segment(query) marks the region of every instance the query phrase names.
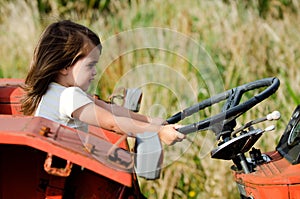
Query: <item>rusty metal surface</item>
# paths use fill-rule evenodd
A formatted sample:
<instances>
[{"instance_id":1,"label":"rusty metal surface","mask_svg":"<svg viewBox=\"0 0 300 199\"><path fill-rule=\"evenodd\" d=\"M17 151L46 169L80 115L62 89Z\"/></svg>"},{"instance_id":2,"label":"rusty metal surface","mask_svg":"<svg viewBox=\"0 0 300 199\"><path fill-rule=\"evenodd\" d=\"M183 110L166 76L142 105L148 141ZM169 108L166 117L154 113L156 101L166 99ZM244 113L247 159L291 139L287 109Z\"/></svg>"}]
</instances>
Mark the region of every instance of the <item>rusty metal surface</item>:
<instances>
[{"instance_id":1,"label":"rusty metal surface","mask_svg":"<svg viewBox=\"0 0 300 199\"><path fill-rule=\"evenodd\" d=\"M128 186L132 186L132 156L128 151L118 147L114 154L115 158L111 158L107 155L108 151L114 146L107 138L110 132L102 133L103 129L98 129L99 133L98 136L90 133L81 132L40 117L19 116L5 115L0 115L0 143L5 144L26 145L64 159L80 166L88 169L122 184ZM45 134L45 128L47 129Z\"/></svg>"}]
</instances>

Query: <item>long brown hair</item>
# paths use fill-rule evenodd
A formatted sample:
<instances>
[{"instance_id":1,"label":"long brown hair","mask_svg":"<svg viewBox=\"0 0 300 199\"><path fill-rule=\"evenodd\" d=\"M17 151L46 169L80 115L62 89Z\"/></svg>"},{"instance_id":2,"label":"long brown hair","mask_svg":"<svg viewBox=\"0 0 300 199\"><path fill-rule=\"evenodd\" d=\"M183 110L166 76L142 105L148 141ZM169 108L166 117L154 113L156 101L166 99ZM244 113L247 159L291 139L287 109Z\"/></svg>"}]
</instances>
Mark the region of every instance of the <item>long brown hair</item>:
<instances>
[{"instance_id":1,"label":"long brown hair","mask_svg":"<svg viewBox=\"0 0 300 199\"><path fill-rule=\"evenodd\" d=\"M86 55L86 51L83 49L87 40L93 44L101 50L101 43L99 37L92 31L86 27L68 20L63 20L49 25L42 34L34 51L34 54L30 65L30 69L25 80L24 91L25 89L25 95L22 100L22 112L26 115L32 115L36 109L42 97L46 92L50 83L54 81L57 75L61 69L71 66Z\"/></svg>"}]
</instances>

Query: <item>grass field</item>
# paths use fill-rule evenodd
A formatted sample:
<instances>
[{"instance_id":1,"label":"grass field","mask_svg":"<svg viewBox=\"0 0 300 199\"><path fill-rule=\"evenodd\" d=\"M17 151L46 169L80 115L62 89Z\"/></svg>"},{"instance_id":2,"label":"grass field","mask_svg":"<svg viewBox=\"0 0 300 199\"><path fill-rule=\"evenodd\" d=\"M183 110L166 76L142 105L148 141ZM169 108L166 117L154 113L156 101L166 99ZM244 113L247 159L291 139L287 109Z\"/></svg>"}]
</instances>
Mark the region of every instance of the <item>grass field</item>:
<instances>
[{"instance_id":1,"label":"grass field","mask_svg":"<svg viewBox=\"0 0 300 199\"><path fill-rule=\"evenodd\" d=\"M265 135L257 145L262 151L273 150L294 108L300 101L300 23L299 2L294 0L255 0L245 1L215 0L191 1L169 0L161 1L157 0L115 1L57 1L44 0L36 1L5 1L0 2L0 77L9 78L24 78L26 74L35 45L41 32L49 23L62 19L70 19L88 26L100 35L104 48L99 63L98 81L91 90L106 98L118 87L141 87L144 94L141 112L148 115L166 118L182 109L222 91L262 78L276 76L280 79L281 85L277 93L239 118L238 125L278 109L283 117L276 125L276 130ZM211 132L201 132L189 136L189 140L165 149L165 162L161 178L154 181L140 180L142 191L148 198L208 198L212 199L237 198L237 190L231 176L230 162L211 159L209 153L215 143ZM181 123L186 124L204 117L218 113L220 107L214 107Z\"/></svg>"}]
</instances>

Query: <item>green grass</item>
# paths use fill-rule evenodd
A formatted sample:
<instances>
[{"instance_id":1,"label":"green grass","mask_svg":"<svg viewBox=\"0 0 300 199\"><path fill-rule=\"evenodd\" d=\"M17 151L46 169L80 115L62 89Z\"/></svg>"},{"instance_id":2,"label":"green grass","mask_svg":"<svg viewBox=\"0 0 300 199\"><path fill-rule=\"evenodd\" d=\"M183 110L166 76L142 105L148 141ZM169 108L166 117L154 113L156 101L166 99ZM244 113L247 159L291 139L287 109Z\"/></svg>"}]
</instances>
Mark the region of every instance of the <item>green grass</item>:
<instances>
[{"instance_id":1,"label":"green grass","mask_svg":"<svg viewBox=\"0 0 300 199\"><path fill-rule=\"evenodd\" d=\"M100 35L104 48L99 64L99 83L94 85L92 92L98 85L100 95L106 99L118 86L135 87L142 87L144 94L141 112L154 116L167 117L176 112L221 91L265 77L276 76L281 80L281 86L276 94L241 117L240 124L278 109L282 115L282 119L276 124L277 130L266 134L257 145L264 150L273 150L295 106L299 103L300 78L300 25L299 4L295 1L281 0L269 1L265 0L255 1L222 1L218 0L202 1L186 1L183 5L180 0L152 1L117 1L86 1L71 1L65 6L59 1L41 1L1 1L0 6L0 77L11 78L24 78L29 66L34 47L41 32L46 25L61 18L71 19L88 26ZM165 164L161 178L155 181L140 180L142 192L150 198L216 198L237 198L237 190L231 177L230 162L214 160L209 157L209 149L214 143L212 132L192 134L190 138L193 142L187 141L165 149ZM204 113L188 119L183 124L217 113L219 108L212 108Z\"/></svg>"}]
</instances>

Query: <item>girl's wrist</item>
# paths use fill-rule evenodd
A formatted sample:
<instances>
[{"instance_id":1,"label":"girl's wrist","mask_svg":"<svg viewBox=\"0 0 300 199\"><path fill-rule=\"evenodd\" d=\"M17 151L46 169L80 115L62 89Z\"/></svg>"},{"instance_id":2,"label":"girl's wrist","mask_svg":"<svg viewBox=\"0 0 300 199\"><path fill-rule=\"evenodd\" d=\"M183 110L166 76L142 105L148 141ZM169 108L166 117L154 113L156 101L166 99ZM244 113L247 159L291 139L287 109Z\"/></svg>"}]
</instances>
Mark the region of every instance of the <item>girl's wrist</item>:
<instances>
[{"instance_id":1,"label":"girl's wrist","mask_svg":"<svg viewBox=\"0 0 300 199\"><path fill-rule=\"evenodd\" d=\"M150 124L159 125L166 125L167 123L164 119L160 118L152 118L148 117L148 121Z\"/></svg>"}]
</instances>

